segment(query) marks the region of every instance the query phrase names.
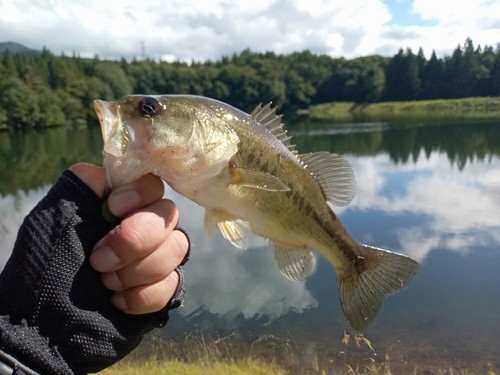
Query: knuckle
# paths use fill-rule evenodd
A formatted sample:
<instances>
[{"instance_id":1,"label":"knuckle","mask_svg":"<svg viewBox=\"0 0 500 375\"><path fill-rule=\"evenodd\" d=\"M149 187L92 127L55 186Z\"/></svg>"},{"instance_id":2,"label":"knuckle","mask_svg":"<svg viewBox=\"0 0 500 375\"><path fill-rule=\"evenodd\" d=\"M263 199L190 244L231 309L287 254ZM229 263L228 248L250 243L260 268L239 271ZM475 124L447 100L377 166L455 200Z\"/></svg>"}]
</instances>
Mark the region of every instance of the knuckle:
<instances>
[{"instance_id":1,"label":"knuckle","mask_svg":"<svg viewBox=\"0 0 500 375\"><path fill-rule=\"evenodd\" d=\"M170 237L171 238L170 245L170 251L173 258L180 264L185 257L187 253L189 245L188 239L184 233L180 231L175 230Z\"/></svg>"},{"instance_id":2,"label":"knuckle","mask_svg":"<svg viewBox=\"0 0 500 375\"><path fill-rule=\"evenodd\" d=\"M144 230L135 226L129 225L122 223L122 227L120 231L121 242L128 251L135 253L141 253L144 248L146 241L147 241L144 235Z\"/></svg>"},{"instance_id":3,"label":"knuckle","mask_svg":"<svg viewBox=\"0 0 500 375\"><path fill-rule=\"evenodd\" d=\"M144 285L148 283L153 283L165 277L163 268L165 268L161 262L154 262L147 258L143 260L136 263L133 270L133 275L130 276L130 279L134 281L138 285Z\"/></svg>"},{"instance_id":4,"label":"knuckle","mask_svg":"<svg viewBox=\"0 0 500 375\"><path fill-rule=\"evenodd\" d=\"M179 285L180 279L179 273L177 271L173 271L165 280L165 282L167 290L168 299L167 301L171 299L177 290Z\"/></svg>"},{"instance_id":5,"label":"knuckle","mask_svg":"<svg viewBox=\"0 0 500 375\"><path fill-rule=\"evenodd\" d=\"M155 312L161 309L165 305L163 293L159 293L158 285L152 285L145 288L137 295L136 309L140 311L141 310L145 312Z\"/></svg>"},{"instance_id":6,"label":"knuckle","mask_svg":"<svg viewBox=\"0 0 500 375\"><path fill-rule=\"evenodd\" d=\"M170 200L163 199L160 201L161 207L159 213L166 221L168 223L174 223L174 224L178 221L179 213L177 208L175 204Z\"/></svg>"},{"instance_id":7,"label":"knuckle","mask_svg":"<svg viewBox=\"0 0 500 375\"><path fill-rule=\"evenodd\" d=\"M139 299L137 305L143 309L146 310L150 311L155 308L155 300L154 295L152 290L150 290L154 288L149 287L151 288L146 288L142 290L142 293L139 293L138 298Z\"/></svg>"},{"instance_id":8,"label":"knuckle","mask_svg":"<svg viewBox=\"0 0 500 375\"><path fill-rule=\"evenodd\" d=\"M135 288L125 292L125 298L131 314L140 314L156 312L165 307L168 302L172 297L177 289L180 277L177 272L173 272L172 274L158 282L146 286Z\"/></svg>"}]
</instances>

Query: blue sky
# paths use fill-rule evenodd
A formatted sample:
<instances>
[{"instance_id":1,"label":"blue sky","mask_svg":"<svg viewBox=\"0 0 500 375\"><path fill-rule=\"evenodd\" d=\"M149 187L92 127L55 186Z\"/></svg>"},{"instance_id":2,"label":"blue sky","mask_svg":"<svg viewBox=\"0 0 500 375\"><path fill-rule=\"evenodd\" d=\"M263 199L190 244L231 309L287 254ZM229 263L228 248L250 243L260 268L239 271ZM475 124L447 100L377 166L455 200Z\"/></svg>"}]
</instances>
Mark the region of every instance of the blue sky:
<instances>
[{"instance_id":1,"label":"blue sky","mask_svg":"<svg viewBox=\"0 0 500 375\"><path fill-rule=\"evenodd\" d=\"M119 2L106 2L99 0L0 0L0 37L5 41L16 41L36 50L45 46L55 53L65 52L70 55L74 51L85 57L99 56L112 59L140 57L142 43L147 56L156 59L190 61L216 60L248 48L257 52L289 53L308 49L315 53L348 58L372 54L393 55L401 48L409 47L416 51L421 46L428 58L434 49L439 57L449 53L469 37L477 44L497 45L500 41L500 0L470 0L465 1L447 0L350 0L346 2L323 0L172 0L161 2L154 0L123 0Z\"/></svg>"},{"instance_id":2,"label":"blue sky","mask_svg":"<svg viewBox=\"0 0 500 375\"><path fill-rule=\"evenodd\" d=\"M413 9L413 1L407 0L386 0L385 3L389 9L390 14L391 12L392 18L390 24L401 26L434 26L438 24L438 19L427 20L423 19L422 16Z\"/></svg>"}]
</instances>

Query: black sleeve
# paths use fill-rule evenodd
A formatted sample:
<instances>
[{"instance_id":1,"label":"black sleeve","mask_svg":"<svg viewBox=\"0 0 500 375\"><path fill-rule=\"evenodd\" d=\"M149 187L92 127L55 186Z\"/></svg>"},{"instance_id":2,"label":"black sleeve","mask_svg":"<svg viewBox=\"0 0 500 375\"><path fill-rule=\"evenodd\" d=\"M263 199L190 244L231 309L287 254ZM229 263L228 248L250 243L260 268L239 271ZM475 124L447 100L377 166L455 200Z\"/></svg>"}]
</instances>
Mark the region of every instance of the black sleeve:
<instances>
[{"instance_id":1,"label":"black sleeve","mask_svg":"<svg viewBox=\"0 0 500 375\"><path fill-rule=\"evenodd\" d=\"M43 199L25 219L19 231L13 252L0 276L0 361L12 363L8 358L12 358L21 365L44 374L83 374L99 371L121 359L137 346L145 333L157 327L162 327L168 322L168 311L181 305L184 298L184 278L180 269L180 285L175 295L164 309L156 313L141 315L131 315L123 313L113 307L110 300L113 292L103 286L99 273L91 267L88 259L93 246L114 227L101 216L101 202L94 192L71 172L66 171Z\"/></svg>"}]
</instances>

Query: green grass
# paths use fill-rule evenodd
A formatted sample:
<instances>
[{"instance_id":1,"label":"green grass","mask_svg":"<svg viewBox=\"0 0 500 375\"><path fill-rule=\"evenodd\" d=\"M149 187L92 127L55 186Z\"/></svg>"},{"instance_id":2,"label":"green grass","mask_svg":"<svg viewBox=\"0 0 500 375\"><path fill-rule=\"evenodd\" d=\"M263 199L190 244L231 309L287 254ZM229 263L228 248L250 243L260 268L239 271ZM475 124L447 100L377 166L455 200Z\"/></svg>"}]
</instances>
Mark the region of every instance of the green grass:
<instances>
[{"instance_id":1,"label":"green grass","mask_svg":"<svg viewBox=\"0 0 500 375\"><path fill-rule=\"evenodd\" d=\"M448 99L397 102L385 102L369 104L363 104L348 102L337 102L317 105L309 107L309 117L316 119L339 119L359 116L380 117L442 117L464 116L473 117L500 117L500 97L472 97L474 98Z\"/></svg>"},{"instance_id":2,"label":"green grass","mask_svg":"<svg viewBox=\"0 0 500 375\"><path fill-rule=\"evenodd\" d=\"M132 361L126 359L99 373L105 375L133 375L137 374L146 375L223 375L227 374L242 375L284 375L289 373L275 363L268 363L253 359L233 361L222 361L218 360L208 361L183 362L178 360L158 360Z\"/></svg>"},{"instance_id":3,"label":"green grass","mask_svg":"<svg viewBox=\"0 0 500 375\"><path fill-rule=\"evenodd\" d=\"M373 359L366 365L354 367L350 365L345 365L344 369L339 371L311 370L298 370L291 372L280 366L272 362L267 362L255 359L250 359L234 361L227 361L215 360L207 362L203 361L189 362L184 362L177 360L150 360L136 361L126 359L99 373L103 375L133 375L137 374L146 375L286 375L290 374L333 375L403 375L398 371L392 372L388 362L381 364L377 364ZM438 370L437 374L442 375L496 375L496 373L490 370L485 373L479 373L464 369L457 369L451 368L449 369ZM410 375L419 375L428 374L428 371L420 371L416 368L404 373Z\"/></svg>"},{"instance_id":4,"label":"green grass","mask_svg":"<svg viewBox=\"0 0 500 375\"><path fill-rule=\"evenodd\" d=\"M367 355L356 359L342 351L328 361L318 361L317 355L305 361L301 350L297 350L289 340L270 335L245 344L232 334L225 337L208 337L202 334L188 334L184 340L167 340L154 336L148 338L145 343L123 360L99 373L105 375L130 375L134 374L149 375L275 375L418 375L429 374L429 369L424 362L422 370L418 363L402 363L400 358L393 360L389 354L375 358L366 351ZM432 373L438 375L498 375L491 369L480 371L472 371L457 364L443 369L433 367ZM355 340L357 345L351 344L350 348L365 348L362 343ZM348 348L345 333L340 348Z\"/></svg>"},{"instance_id":5,"label":"green grass","mask_svg":"<svg viewBox=\"0 0 500 375\"><path fill-rule=\"evenodd\" d=\"M288 374L287 370L276 362L272 355L265 356L258 354L253 354L237 345L232 341L234 334L225 337L213 336L206 336L202 333L185 335L184 340L166 340L158 336L149 336L146 341L126 358L100 373L104 375L130 375L134 374L149 375L217 375L233 374L238 375L248 374L255 375L284 375Z\"/></svg>"}]
</instances>

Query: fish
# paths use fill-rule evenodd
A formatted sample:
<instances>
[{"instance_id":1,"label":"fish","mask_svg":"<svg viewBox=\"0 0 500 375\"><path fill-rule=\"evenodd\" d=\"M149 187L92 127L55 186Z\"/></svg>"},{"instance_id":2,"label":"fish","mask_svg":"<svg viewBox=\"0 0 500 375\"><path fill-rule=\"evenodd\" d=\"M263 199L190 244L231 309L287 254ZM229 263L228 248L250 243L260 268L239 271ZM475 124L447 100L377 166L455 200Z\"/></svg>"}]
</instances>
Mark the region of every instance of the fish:
<instances>
[{"instance_id":1,"label":"fish","mask_svg":"<svg viewBox=\"0 0 500 375\"><path fill-rule=\"evenodd\" d=\"M282 118L270 104L259 105L249 114L220 101L206 97L191 95L129 95L115 101L95 100L94 106L101 125L104 142L103 150L107 184L110 189L126 184L148 173L161 177L172 189L205 208L204 228L210 235L220 230L222 236L238 248L246 249L250 232L268 239L280 272L290 280L303 281L315 269L315 257L310 249L317 251L331 263L335 271L340 303L348 323L357 331L362 331L375 319L384 299L406 287L419 270L419 263L407 256L360 243L351 236L335 214L331 206L345 206L353 199L356 189L355 175L348 161L340 155L328 152L298 153L283 127Z\"/></svg>"}]
</instances>

